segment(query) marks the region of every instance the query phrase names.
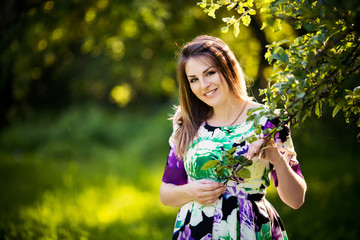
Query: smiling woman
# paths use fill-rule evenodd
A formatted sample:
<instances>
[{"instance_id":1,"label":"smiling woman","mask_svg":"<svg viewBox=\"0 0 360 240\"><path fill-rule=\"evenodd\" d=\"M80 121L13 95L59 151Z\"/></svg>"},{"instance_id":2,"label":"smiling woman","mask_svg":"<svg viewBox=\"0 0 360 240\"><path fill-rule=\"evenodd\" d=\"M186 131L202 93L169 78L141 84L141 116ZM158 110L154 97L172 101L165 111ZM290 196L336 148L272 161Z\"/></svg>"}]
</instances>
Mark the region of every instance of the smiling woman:
<instances>
[{"instance_id":1,"label":"smiling woman","mask_svg":"<svg viewBox=\"0 0 360 240\"><path fill-rule=\"evenodd\" d=\"M226 83L221 74L217 69L205 56L201 56L196 58L190 58L187 63L185 68L186 70L188 80L189 78L190 87L195 96L208 105L212 107L221 107L225 102L229 93L229 89Z\"/></svg>"},{"instance_id":2,"label":"smiling woman","mask_svg":"<svg viewBox=\"0 0 360 240\"><path fill-rule=\"evenodd\" d=\"M260 149L264 142L265 132L258 134L258 140L252 143L245 139L254 133L254 122L248 121L245 110L261 106L248 97L243 73L234 54L222 40L209 36L199 36L183 48L178 65L178 77L180 88L180 105L173 118L174 131L169 141L170 151L162 180L160 191L160 199L164 205L181 206L174 228L173 239L287 239L287 233L278 214L264 196L267 188L270 184L271 172L279 195L283 202L295 209L303 205L306 185L301 173L292 142L289 128L285 127L260 154ZM248 162L236 179L224 182L224 179L231 174L230 170L215 170L216 166L210 164L215 161L226 165L230 157L237 160L246 158ZM263 130L276 126L277 120L263 117L260 123Z\"/></svg>"}]
</instances>

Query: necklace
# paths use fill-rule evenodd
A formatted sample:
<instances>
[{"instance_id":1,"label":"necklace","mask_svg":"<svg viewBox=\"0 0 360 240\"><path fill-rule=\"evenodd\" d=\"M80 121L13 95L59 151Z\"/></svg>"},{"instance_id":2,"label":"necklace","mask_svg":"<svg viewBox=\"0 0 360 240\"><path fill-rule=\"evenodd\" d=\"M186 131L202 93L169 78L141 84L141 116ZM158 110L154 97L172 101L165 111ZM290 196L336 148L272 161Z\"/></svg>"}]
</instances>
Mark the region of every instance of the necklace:
<instances>
[{"instance_id":1,"label":"necklace","mask_svg":"<svg viewBox=\"0 0 360 240\"><path fill-rule=\"evenodd\" d=\"M235 119L229 126L231 126L236 122L243 112L248 102L247 100L246 102L242 108L240 112Z\"/></svg>"}]
</instances>

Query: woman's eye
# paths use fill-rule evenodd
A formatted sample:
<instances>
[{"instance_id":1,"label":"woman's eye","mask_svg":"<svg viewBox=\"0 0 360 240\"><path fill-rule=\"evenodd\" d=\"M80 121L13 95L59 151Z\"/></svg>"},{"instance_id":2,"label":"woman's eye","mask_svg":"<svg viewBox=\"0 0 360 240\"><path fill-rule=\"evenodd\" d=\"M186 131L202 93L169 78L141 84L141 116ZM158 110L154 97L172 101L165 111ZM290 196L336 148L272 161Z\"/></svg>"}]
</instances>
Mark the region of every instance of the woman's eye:
<instances>
[{"instance_id":1,"label":"woman's eye","mask_svg":"<svg viewBox=\"0 0 360 240\"><path fill-rule=\"evenodd\" d=\"M215 71L210 71L205 75L210 76L216 73Z\"/></svg>"},{"instance_id":2,"label":"woman's eye","mask_svg":"<svg viewBox=\"0 0 360 240\"><path fill-rule=\"evenodd\" d=\"M196 81L198 79L196 78L192 78L191 80L190 78L190 83L192 83Z\"/></svg>"}]
</instances>

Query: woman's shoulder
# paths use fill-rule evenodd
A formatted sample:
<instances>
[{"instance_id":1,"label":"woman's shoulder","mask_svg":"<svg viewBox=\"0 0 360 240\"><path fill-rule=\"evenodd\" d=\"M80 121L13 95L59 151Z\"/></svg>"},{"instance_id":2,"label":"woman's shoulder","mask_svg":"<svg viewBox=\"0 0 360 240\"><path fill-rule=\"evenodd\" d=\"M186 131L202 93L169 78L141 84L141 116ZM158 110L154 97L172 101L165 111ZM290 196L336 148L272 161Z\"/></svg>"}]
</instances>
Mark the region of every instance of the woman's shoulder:
<instances>
[{"instance_id":1,"label":"woman's shoulder","mask_svg":"<svg viewBox=\"0 0 360 240\"><path fill-rule=\"evenodd\" d=\"M246 107L246 111L244 112L249 112L249 111L253 112L257 112L257 111L263 109L261 108L265 109L269 108L266 105L256 102L252 100L251 100L249 101L248 102ZM256 111L252 111L252 110L256 110ZM248 114L250 113L246 113Z\"/></svg>"},{"instance_id":2,"label":"woman's shoulder","mask_svg":"<svg viewBox=\"0 0 360 240\"><path fill-rule=\"evenodd\" d=\"M249 110L255 108L263 107L266 108L266 107L265 105L252 100L249 100L247 104L247 110Z\"/></svg>"},{"instance_id":3,"label":"woman's shoulder","mask_svg":"<svg viewBox=\"0 0 360 240\"><path fill-rule=\"evenodd\" d=\"M250 100L249 102L248 100L247 109L245 110L253 112L251 111L253 108L254 110L257 109L254 112L259 111L262 109L267 109L269 108L265 105L252 100ZM264 126L265 125L272 119L266 114L265 115L261 117L259 123Z\"/></svg>"}]
</instances>

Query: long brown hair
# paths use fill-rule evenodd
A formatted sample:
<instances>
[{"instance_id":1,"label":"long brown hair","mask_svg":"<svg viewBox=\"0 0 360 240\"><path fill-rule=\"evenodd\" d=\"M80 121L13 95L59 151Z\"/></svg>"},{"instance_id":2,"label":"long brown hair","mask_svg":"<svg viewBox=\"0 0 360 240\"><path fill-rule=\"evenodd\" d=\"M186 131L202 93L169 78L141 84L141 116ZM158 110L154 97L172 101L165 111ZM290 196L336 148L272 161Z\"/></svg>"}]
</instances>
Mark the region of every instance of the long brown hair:
<instances>
[{"instance_id":1,"label":"long brown hair","mask_svg":"<svg viewBox=\"0 0 360 240\"><path fill-rule=\"evenodd\" d=\"M175 131L172 137L173 142L175 143L176 153L181 160L185 154L189 144L193 141L201 124L207 119L211 117L213 113L213 109L195 96L190 87L186 74L185 67L188 60L193 57L205 56L215 65L222 75L227 83L231 91L238 97L244 100L248 100L244 75L240 66L234 54L230 49L227 44L220 39L215 37L205 35L201 35L185 45L182 50L178 61L177 70L177 78L179 83L180 93L180 107L176 107L176 112L172 118L175 126Z\"/></svg>"}]
</instances>

